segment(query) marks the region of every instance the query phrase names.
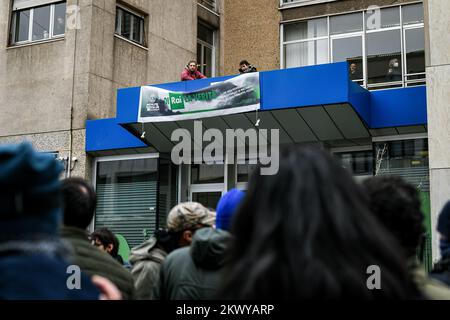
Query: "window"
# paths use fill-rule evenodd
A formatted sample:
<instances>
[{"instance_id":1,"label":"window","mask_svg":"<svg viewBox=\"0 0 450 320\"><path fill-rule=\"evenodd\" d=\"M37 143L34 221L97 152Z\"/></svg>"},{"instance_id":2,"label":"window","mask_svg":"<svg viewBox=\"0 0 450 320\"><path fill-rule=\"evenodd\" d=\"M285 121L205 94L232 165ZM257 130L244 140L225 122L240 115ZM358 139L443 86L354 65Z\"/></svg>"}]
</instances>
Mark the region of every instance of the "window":
<instances>
[{"instance_id":1,"label":"window","mask_svg":"<svg viewBox=\"0 0 450 320\"><path fill-rule=\"evenodd\" d=\"M425 72L425 62L424 55L425 57L424 40L424 28L415 28L413 29L408 29L404 31L405 44L406 66L406 82L408 86L420 84L424 84Z\"/></svg>"},{"instance_id":2,"label":"window","mask_svg":"<svg viewBox=\"0 0 450 320\"><path fill-rule=\"evenodd\" d=\"M353 14L342 15L330 17L330 34L332 35L346 33L362 31L363 29L363 13L355 13Z\"/></svg>"},{"instance_id":3,"label":"window","mask_svg":"<svg viewBox=\"0 0 450 320\"><path fill-rule=\"evenodd\" d=\"M380 25L373 24L371 21L373 22L372 16L376 14L376 13L372 11L368 11L366 14L366 25L369 30L374 30L386 28L399 27L400 25L400 7L391 7L389 8L385 8L381 9L379 13L380 21Z\"/></svg>"},{"instance_id":4,"label":"window","mask_svg":"<svg viewBox=\"0 0 450 320\"><path fill-rule=\"evenodd\" d=\"M138 15L124 9L120 7L117 7L116 12L116 34L126 39L134 42L141 45L145 46L145 38L144 17Z\"/></svg>"},{"instance_id":5,"label":"window","mask_svg":"<svg viewBox=\"0 0 450 320\"><path fill-rule=\"evenodd\" d=\"M197 36L197 62L199 65L199 71L208 77L212 77L215 75L214 64L215 57L214 36L214 30L201 23L198 23Z\"/></svg>"},{"instance_id":6,"label":"window","mask_svg":"<svg viewBox=\"0 0 450 320\"><path fill-rule=\"evenodd\" d=\"M349 68L349 75L350 79L364 86L365 72L365 65L363 59L363 13L354 13L352 14L330 17L331 52L331 62L348 62Z\"/></svg>"},{"instance_id":7,"label":"window","mask_svg":"<svg viewBox=\"0 0 450 320\"><path fill-rule=\"evenodd\" d=\"M192 164L191 167L191 184L217 183L224 183L224 164Z\"/></svg>"},{"instance_id":8,"label":"window","mask_svg":"<svg viewBox=\"0 0 450 320\"><path fill-rule=\"evenodd\" d=\"M190 166L190 184L189 188L191 201L199 202L211 209L215 210L218 202L225 188L225 165L223 164L194 164Z\"/></svg>"},{"instance_id":9,"label":"window","mask_svg":"<svg viewBox=\"0 0 450 320\"><path fill-rule=\"evenodd\" d=\"M299 6L302 5L308 5L322 3L327 2L338 1L336 0L281 0L280 2L281 6L288 6L292 4L293 5Z\"/></svg>"},{"instance_id":10,"label":"window","mask_svg":"<svg viewBox=\"0 0 450 320\"><path fill-rule=\"evenodd\" d=\"M402 7L403 21L403 25L418 24L423 23L423 4L422 3L418 4L410 5Z\"/></svg>"},{"instance_id":11,"label":"window","mask_svg":"<svg viewBox=\"0 0 450 320\"><path fill-rule=\"evenodd\" d=\"M350 79L356 81L360 84L364 84L364 73L363 50L363 36L352 36L350 37L336 38L332 40L332 62L340 62L347 61L349 65L349 75Z\"/></svg>"},{"instance_id":12,"label":"window","mask_svg":"<svg viewBox=\"0 0 450 320\"><path fill-rule=\"evenodd\" d=\"M372 149L367 151L345 152L333 154L340 162L343 167L350 171L353 175L358 176L369 176L373 175L373 153Z\"/></svg>"},{"instance_id":13,"label":"window","mask_svg":"<svg viewBox=\"0 0 450 320\"><path fill-rule=\"evenodd\" d=\"M303 40L322 37L326 37L328 33L327 30L327 20L324 18L320 19L316 19L302 22L294 24L289 24L285 26L285 41L288 42L298 40Z\"/></svg>"},{"instance_id":14,"label":"window","mask_svg":"<svg viewBox=\"0 0 450 320\"><path fill-rule=\"evenodd\" d=\"M66 2L43 1L29 0L16 1L14 3L13 8L10 41L12 45L45 40L64 36L65 32L66 16ZM46 5L35 6L37 4L42 4L43 2ZM46 2L52 2L48 4Z\"/></svg>"},{"instance_id":15,"label":"window","mask_svg":"<svg viewBox=\"0 0 450 320\"><path fill-rule=\"evenodd\" d=\"M210 10L215 11L217 11L216 2L216 0L197 0L198 4L199 4L205 7Z\"/></svg>"},{"instance_id":16,"label":"window","mask_svg":"<svg viewBox=\"0 0 450 320\"><path fill-rule=\"evenodd\" d=\"M248 159L245 164L237 164L237 183L244 183L242 182L248 183L253 172L257 167L257 165L248 163Z\"/></svg>"},{"instance_id":17,"label":"window","mask_svg":"<svg viewBox=\"0 0 450 320\"><path fill-rule=\"evenodd\" d=\"M175 166L168 160L154 157L138 157L134 158L114 157L99 158L96 162L96 184L97 202L95 220L95 228L106 227L125 238L130 247L137 246L152 235L157 228L164 227L167 215L170 210L177 202L176 196L177 192L177 172Z\"/></svg>"},{"instance_id":18,"label":"window","mask_svg":"<svg viewBox=\"0 0 450 320\"><path fill-rule=\"evenodd\" d=\"M364 11L284 24L281 29L282 43L282 67L287 68L321 64L331 62L348 62L349 78L355 82L370 89L384 89L425 84L425 62L424 41L423 4L413 4L382 8L380 12Z\"/></svg>"},{"instance_id":19,"label":"window","mask_svg":"<svg viewBox=\"0 0 450 320\"><path fill-rule=\"evenodd\" d=\"M367 53L368 75L368 83L371 84L398 82L402 83L402 68L401 45L401 37L400 30L392 30L388 31L371 33L367 35Z\"/></svg>"}]
</instances>

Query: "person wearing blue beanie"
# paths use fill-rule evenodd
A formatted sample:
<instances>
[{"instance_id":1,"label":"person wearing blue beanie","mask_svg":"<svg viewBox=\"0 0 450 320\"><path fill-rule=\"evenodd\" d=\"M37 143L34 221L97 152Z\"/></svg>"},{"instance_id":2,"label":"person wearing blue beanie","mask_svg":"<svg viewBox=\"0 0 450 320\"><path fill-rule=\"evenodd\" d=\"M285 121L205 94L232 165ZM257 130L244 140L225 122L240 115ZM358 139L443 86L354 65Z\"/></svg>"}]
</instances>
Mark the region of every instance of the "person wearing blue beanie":
<instances>
[{"instance_id":1,"label":"person wearing blue beanie","mask_svg":"<svg viewBox=\"0 0 450 320\"><path fill-rule=\"evenodd\" d=\"M67 260L71 251L70 247L61 240L58 235L58 228L62 220L62 202L59 177L63 170L63 166L52 155L36 152L29 143L0 145L0 300L9 299L17 300L28 299L38 300L45 299L98 299L100 294L89 277L79 272L78 281L71 282L69 278L72 274L68 272L70 266ZM78 286L80 290L72 290ZM76 285L70 289L70 284Z\"/></svg>"},{"instance_id":2,"label":"person wearing blue beanie","mask_svg":"<svg viewBox=\"0 0 450 320\"><path fill-rule=\"evenodd\" d=\"M228 231L230 231L232 219L244 197L245 193L238 189L234 188L225 193L221 198L218 203L216 211L216 228Z\"/></svg>"},{"instance_id":3,"label":"person wearing blue beanie","mask_svg":"<svg viewBox=\"0 0 450 320\"><path fill-rule=\"evenodd\" d=\"M31 237L35 238L37 234L48 236L55 236L62 219L60 182L59 177L63 170L63 166L52 155L35 152L29 143L16 144L0 146L0 203L0 243L9 240L23 239Z\"/></svg>"}]
</instances>

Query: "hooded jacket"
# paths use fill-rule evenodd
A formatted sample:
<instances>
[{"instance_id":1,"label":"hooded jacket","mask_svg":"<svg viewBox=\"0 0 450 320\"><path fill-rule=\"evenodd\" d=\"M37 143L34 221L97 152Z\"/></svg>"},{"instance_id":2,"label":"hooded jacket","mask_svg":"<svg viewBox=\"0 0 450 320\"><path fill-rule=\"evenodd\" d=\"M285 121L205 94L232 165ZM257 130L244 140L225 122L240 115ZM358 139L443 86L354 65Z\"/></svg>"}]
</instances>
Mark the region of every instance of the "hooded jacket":
<instances>
[{"instance_id":1,"label":"hooded jacket","mask_svg":"<svg viewBox=\"0 0 450 320\"><path fill-rule=\"evenodd\" d=\"M132 264L132 268L131 272L133 277L136 291L136 298L142 300L153 300L154 298L155 287L158 285L159 281L160 268L167 254L165 251L156 246L157 241L154 236L147 241L132 249L130 259L130 263Z\"/></svg>"},{"instance_id":2,"label":"hooded jacket","mask_svg":"<svg viewBox=\"0 0 450 320\"><path fill-rule=\"evenodd\" d=\"M225 252L231 236L228 232L223 230L210 228L203 228L195 232L191 246L179 249L169 254L164 262L161 270L160 279L159 291L156 296L162 300L203 300L214 299L221 280L221 274L225 261Z\"/></svg>"}]
</instances>

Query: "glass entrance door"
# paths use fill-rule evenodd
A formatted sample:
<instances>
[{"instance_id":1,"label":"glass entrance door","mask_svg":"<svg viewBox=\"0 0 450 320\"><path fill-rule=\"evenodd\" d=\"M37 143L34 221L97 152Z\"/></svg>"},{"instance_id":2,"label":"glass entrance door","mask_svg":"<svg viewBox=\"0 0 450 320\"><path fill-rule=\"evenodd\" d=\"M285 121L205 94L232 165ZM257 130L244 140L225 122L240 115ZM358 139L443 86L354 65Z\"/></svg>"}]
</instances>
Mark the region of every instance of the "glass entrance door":
<instances>
[{"instance_id":1,"label":"glass entrance door","mask_svg":"<svg viewBox=\"0 0 450 320\"><path fill-rule=\"evenodd\" d=\"M222 192L193 192L191 198L192 196L192 201L200 203L204 206L210 209L215 211L219 200L222 194Z\"/></svg>"}]
</instances>

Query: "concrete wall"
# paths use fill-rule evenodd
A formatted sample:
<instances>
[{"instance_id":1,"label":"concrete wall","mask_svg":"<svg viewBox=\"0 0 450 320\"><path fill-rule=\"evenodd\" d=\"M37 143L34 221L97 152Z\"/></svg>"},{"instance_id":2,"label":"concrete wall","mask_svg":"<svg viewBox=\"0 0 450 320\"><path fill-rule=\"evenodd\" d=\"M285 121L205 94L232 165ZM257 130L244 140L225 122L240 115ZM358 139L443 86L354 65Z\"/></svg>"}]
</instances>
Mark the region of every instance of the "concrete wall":
<instances>
[{"instance_id":1,"label":"concrete wall","mask_svg":"<svg viewBox=\"0 0 450 320\"><path fill-rule=\"evenodd\" d=\"M67 0L67 6L76 5L80 6L81 29L73 29L66 27L65 39L8 48L8 38L11 1L0 1L0 143L30 140L39 150L57 152L64 157L70 154L78 159L76 163L72 163L73 174L89 177L91 172L90 161L85 154L85 123L87 119L94 119L114 117L116 106L116 89L123 87L177 81L186 62L196 56L197 17L197 5L195 0L174 0L169 7L166 0L124 0L119 2L146 16L145 23L147 49L114 36L115 28L116 0Z\"/></svg>"},{"instance_id":2,"label":"concrete wall","mask_svg":"<svg viewBox=\"0 0 450 320\"><path fill-rule=\"evenodd\" d=\"M73 65L73 50L74 32L67 32L65 40L45 43L36 45L7 48L11 1L0 1L0 8L0 137L12 135L66 130L70 128L70 117Z\"/></svg>"},{"instance_id":3,"label":"concrete wall","mask_svg":"<svg viewBox=\"0 0 450 320\"><path fill-rule=\"evenodd\" d=\"M438 215L444 205L450 198L450 99L450 21L449 17L450 9L450 1L446 0L429 0L424 2L425 16L425 24L427 52L426 58L428 113L428 130L430 165L430 181L432 225L433 231L436 231L436 224ZM433 261L439 258L439 238L437 232L433 233L432 245L433 253Z\"/></svg>"}]
</instances>

